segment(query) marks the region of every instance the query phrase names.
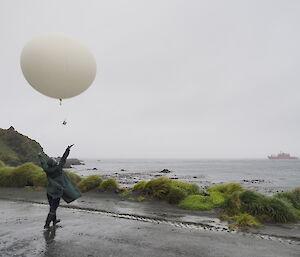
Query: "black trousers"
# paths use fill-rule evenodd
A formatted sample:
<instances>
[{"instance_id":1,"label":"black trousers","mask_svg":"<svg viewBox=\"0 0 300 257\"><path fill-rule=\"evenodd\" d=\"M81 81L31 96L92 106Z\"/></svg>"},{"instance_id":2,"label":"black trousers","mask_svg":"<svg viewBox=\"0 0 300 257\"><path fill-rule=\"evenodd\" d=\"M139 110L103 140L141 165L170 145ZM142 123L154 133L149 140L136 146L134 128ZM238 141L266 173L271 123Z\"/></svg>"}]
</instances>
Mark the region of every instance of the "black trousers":
<instances>
[{"instance_id":1,"label":"black trousers","mask_svg":"<svg viewBox=\"0 0 300 257\"><path fill-rule=\"evenodd\" d=\"M54 198L56 199L52 198L48 193L47 195L48 201L50 208L50 209L49 213L54 214L56 214L56 211L58 207L60 202L60 198Z\"/></svg>"}]
</instances>

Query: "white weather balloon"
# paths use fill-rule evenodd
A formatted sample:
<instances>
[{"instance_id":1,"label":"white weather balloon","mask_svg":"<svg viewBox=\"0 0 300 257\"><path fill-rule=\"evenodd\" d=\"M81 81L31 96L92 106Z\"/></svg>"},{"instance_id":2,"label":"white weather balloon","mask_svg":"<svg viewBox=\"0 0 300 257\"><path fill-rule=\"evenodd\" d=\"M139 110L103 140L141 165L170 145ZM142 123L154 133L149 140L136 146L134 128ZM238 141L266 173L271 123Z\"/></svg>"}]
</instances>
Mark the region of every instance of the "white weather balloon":
<instances>
[{"instance_id":1,"label":"white weather balloon","mask_svg":"<svg viewBox=\"0 0 300 257\"><path fill-rule=\"evenodd\" d=\"M21 54L21 68L24 75L29 84L35 89L45 95L54 98L61 99L70 98L80 94L84 91L91 85L95 78L96 72L96 62L94 57L87 47L86 47L79 41L69 36L62 34L46 34L33 39L25 45Z\"/></svg>"}]
</instances>

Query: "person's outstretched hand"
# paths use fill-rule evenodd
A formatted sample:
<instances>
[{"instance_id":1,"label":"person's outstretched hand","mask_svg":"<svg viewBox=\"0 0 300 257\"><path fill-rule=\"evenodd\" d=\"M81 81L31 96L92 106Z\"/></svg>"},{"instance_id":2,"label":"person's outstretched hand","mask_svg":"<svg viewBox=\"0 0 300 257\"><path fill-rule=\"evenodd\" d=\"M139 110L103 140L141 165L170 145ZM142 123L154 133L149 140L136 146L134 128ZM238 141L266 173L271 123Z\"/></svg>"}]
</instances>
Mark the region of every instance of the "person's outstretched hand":
<instances>
[{"instance_id":1,"label":"person's outstretched hand","mask_svg":"<svg viewBox=\"0 0 300 257\"><path fill-rule=\"evenodd\" d=\"M75 145L73 144L71 145L69 145L68 148L69 149Z\"/></svg>"}]
</instances>

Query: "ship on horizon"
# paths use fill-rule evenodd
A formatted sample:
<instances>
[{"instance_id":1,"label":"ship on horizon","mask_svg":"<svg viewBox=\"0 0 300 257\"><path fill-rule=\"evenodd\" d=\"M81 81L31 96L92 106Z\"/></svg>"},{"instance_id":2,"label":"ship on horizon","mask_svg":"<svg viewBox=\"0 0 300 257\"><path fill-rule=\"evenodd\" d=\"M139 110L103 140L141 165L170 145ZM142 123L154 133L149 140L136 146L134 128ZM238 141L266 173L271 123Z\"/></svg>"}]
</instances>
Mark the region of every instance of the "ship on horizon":
<instances>
[{"instance_id":1,"label":"ship on horizon","mask_svg":"<svg viewBox=\"0 0 300 257\"><path fill-rule=\"evenodd\" d=\"M288 153L280 152L280 153L276 155L272 155L268 156L268 159L299 159L298 157L294 156L290 156L290 154Z\"/></svg>"}]
</instances>

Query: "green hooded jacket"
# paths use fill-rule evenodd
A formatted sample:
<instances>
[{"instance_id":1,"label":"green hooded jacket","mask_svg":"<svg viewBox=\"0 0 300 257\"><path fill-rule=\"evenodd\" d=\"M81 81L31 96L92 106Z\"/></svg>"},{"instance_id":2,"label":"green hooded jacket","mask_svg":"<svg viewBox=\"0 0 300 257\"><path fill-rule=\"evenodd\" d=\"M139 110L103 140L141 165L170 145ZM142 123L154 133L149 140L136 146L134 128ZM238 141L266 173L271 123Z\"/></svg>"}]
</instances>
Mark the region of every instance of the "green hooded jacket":
<instances>
[{"instance_id":1,"label":"green hooded jacket","mask_svg":"<svg viewBox=\"0 0 300 257\"><path fill-rule=\"evenodd\" d=\"M46 159L39 155L41 163L42 169L46 172L48 181L47 186L47 193L54 199L58 198L62 198L68 203L69 203L79 198L81 194L77 187L73 183L67 174L63 171L63 167L65 163L70 151L69 147L68 147L60 160L58 165L53 159Z\"/></svg>"}]
</instances>

